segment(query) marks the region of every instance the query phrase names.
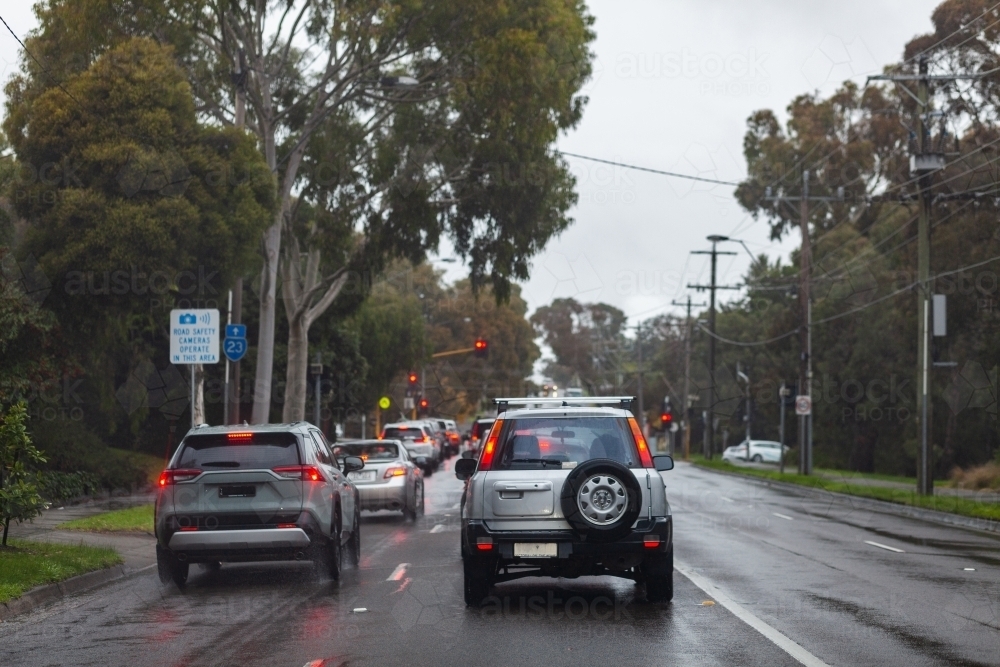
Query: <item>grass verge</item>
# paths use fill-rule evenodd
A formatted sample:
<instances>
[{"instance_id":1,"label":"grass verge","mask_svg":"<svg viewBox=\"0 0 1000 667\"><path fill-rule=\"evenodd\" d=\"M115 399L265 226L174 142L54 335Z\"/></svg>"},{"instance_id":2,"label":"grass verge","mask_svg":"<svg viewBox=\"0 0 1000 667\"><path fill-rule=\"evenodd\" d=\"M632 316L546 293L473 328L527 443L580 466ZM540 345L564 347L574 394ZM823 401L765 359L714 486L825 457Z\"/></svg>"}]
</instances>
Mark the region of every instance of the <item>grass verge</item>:
<instances>
[{"instance_id":1,"label":"grass verge","mask_svg":"<svg viewBox=\"0 0 1000 667\"><path fill-rule=\"evenodd\" d=\"M90 532L138 532L153 533L153 504L148 504L99 514L62 523L57 527L61 529L85 531Z\"/></svg>"},{"instance_id":2,"label":"grass verge","mask_svg":"<svg viewBox=\"0 0 1000 667\"><path fill-rule=\"evenodd\" d=\"M82 574L120 564L123 560L113 549L109 548L13 540L9 540L7 548L0 547L0 603L17 598L34 587L57 582Z\"/></svg>"},{"instance_id":3,"label":"grass verge","mask_svg":"<svg viewBox=\"0 0 1000 667\"><path fill-rule=\"evenodd\" d=\"M1000 521L1000 504L975 500L970 498L937 495L931 496L919 496L915 490L853 484L849 481L836 481L813 476L806 476L793 473L738 467L718 459L708 460L692 457L692 463L706 468L777 481L834 492L934 510L975 518Z\"/></svg>"}]
</instances>

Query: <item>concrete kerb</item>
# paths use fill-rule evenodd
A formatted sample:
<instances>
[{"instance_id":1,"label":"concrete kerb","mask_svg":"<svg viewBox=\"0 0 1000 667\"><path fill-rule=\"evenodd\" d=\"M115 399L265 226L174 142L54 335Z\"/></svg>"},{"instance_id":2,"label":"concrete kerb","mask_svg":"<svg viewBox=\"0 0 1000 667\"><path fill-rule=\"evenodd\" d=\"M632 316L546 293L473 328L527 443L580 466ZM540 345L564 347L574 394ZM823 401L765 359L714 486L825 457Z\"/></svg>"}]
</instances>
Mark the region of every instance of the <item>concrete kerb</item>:
<instances>
[{"instance_id":1,"label":"concrete kerb","mask_svg":"<svg viewBox=\"0 0 1000 667\"><path fill-rule=\"evenodd\" d=\"M736 472L719 470L691 463L699 470L725 475L814 497L834 498L850 503L855 507L875 510L946 525L990 532L1000 532L1000 521L970 517L906 505L870 498L809 487L757 477Z\"/></svg>"},{"instance_id":2,"label":"concrete kerb","mask_svg":"<svg viewBox=\"0 0 1000 667\"><path fill-rule=\"evenodd\" d=\"M157 565L153 564L136 570L129 570L122 564L72 577L63 581L34 588L16 599L0 604L0 622L4 621L70 595L88 591L116 581L129 579L154 569Z\"/></svg>"}]
</instances>

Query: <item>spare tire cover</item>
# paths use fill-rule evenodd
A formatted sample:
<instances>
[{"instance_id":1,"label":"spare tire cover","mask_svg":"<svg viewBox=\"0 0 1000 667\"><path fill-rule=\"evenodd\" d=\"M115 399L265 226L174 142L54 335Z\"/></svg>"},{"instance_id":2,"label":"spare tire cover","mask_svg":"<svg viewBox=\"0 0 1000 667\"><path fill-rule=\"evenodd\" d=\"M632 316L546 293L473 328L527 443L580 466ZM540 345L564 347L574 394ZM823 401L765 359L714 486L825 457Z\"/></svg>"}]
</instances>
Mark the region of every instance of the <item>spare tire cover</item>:
<instances>
[{"instance_id":1,"label":"spare tire cover","mask_svg":"<svg viewBox=\"0 0 1000 667\"><path fill-rule=\"evenodd\" d=\"M561 508L565 518L580 536L589 542L610 542L621 538L629 533L641 510L640 506L642 495L641 487L630 469L618 462L610 459L592 459L576 467L565 480L560 496Z\"/></svg>"}]
</instances>

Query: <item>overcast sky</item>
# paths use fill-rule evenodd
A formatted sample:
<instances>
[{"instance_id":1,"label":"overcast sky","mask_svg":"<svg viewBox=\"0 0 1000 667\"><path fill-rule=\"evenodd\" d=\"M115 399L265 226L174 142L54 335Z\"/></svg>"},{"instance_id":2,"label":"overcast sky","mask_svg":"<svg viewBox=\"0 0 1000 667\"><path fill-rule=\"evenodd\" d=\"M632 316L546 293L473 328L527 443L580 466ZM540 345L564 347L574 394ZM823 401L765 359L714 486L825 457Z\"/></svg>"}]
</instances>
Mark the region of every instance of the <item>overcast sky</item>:
<instances>
[{"instance_id":1,"label":"overcast sky","mask_svg":"<svg viewBox=\"0 0 1000 667\"><path fill-rule=\"evenodd\" d=\"M900 57L904 44L916 34L931 31L930 15L939 0L590 0L590 10L596 19L595 74L585 91L590 99L579 127L558 142L559 149L588 156L738 182L746 172L741 150L746 118L755 110L768 107L782 113L793 96L813 90L827 95L846 78L858 80ZM731 187L705 185L567 158L578 180L579 203L572 213L575 223L535 259L524 293L532 310L560 296L610 303L624 310L632 322L671 310L670 301L687 296L686 284L708 281L707 258L688 254L708 247L706 235L723 234L743 239L754 253L786 256L798 239L792 236L777 246L769 240L766 222L749 219L733 200ZM8 2L0 14L22 38L36 24L28 4ZM720 284L739 282L750 260L739 244L728 244L742 254L720 261ZM0 65L5 80L18 61L19 47L8 33L0 36ZM459 277L465 269L453 265L448 276Z\"/></svg>"}]
</instances>

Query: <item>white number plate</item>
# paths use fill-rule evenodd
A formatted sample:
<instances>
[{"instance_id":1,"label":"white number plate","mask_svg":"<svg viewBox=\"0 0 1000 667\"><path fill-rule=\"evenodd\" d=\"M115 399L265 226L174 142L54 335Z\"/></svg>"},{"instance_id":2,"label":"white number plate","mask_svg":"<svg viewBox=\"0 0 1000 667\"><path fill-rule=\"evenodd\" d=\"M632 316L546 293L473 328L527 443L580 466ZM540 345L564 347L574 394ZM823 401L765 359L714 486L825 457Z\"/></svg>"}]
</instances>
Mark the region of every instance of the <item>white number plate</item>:
<instances>
[{"instance_id":1,"label":"white number plate","mask_svg":"<svg viewBox=\"0 0 1000 667\"><path fill-rule=\"evenodd\" d=\"M514 556L528 558L555 558L558 554L558 550L557 543L514 543Z\"/></svg>"},{"instance_id":2,"label":"white number plate","mask_svg":"<svg viewBox=\"0 0 1000 667\"><path fill-rule=\"evenodd\" d=\"M348 478L352 481L374 481L375 477L375 471L360 471L356 472L352 472L348 474Z\"/></svg>"}]
</instances>

